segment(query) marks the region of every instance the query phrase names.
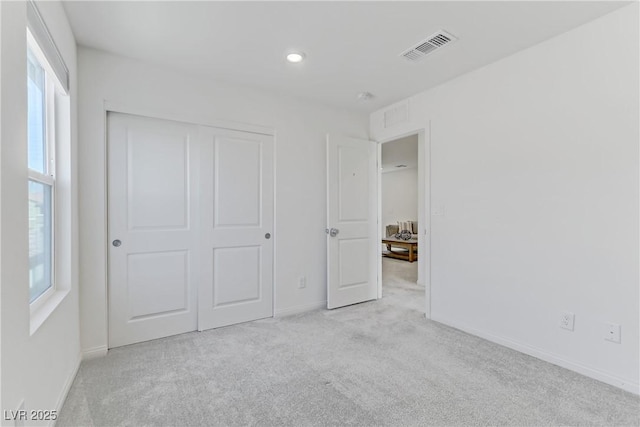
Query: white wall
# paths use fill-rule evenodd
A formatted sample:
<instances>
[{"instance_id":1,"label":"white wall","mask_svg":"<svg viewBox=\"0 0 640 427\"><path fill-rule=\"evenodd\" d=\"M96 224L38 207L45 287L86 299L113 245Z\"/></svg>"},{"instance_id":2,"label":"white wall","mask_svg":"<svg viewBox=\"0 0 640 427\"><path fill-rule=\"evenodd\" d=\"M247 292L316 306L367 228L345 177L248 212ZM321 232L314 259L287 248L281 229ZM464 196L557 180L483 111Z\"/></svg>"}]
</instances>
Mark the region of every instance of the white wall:
<instances>
[{"instance_id":1,"label":"white wall","mask_svg":"<svg viewBox=\"0 0 640 427\"><path fill-rule=\"evenodd\" d=\"M431 216L431 301L432 318L637 393L639 370L639 163L638 6L637 2L569 32L408 99L411 121L392 129L383 128L383 110L371 115L371 137L380 140L428 126L431 119L431 208L444 207L444 216ZM622 324L622 344L616 344L603 340L606 321ZM557 327L562 310L575 312L575 331L571 332Z\"/></svg>"},{"instance_id":2,"label":"white wall","mask_svg":"<svg viewBox=\"0 0 640 427\"><path fill-rule=\"evenodd\" d=\"M2 141L4 141L4 135L2 132L4 116L2 114L4 102L2 96L3 92L4 70L2 66L2 47L3 35L1 30L2 24L3 9L0 4L0 196L2 195L3 188L2 184L3 182L1 170L2 164ZM3 245L2 230L4 226L4 222L2 220L3 214L2 216L3 209L2 196L0 198L0 310L2 306L2 284L5 280L5 276L3 274L3 255L2 257ZM0 405L2 405L2 389L1 384L3 383L2 378L2 335L2 317L0 311Z\"/></svg>"},{"instance_id":3,"label":"white wall","mask_svg":"<svg viewBox=\"0 0 640 427\"><path fill-rule=\"evenodd\" d=\"M276 182L275 277L275 315L323 306L326 301L326 209L325 134L329 132L364 138L368 136L367 115L334 110L278 95L231 86L215 80L204 80L163 68L81 47L79 53L80 88L79 113L80 158L81 302L82 347L86 354L102 354L107 346L106 273L105 117L104 102L164 118L207 124L222 120L265 126L275 129ZM307 288L298 289L298 280L301 275L307 276Z\"/></svg>"},{"instance_id":4,"label":"white wall","mask_svg":"<svg viewBox=\"0 0 640 427\"><path fill-rule=\"evenodd\" d=\"M26 409L58 410L80 362L77 268L77 244L77 230L73 224L77 224L77 200L74 183L76 134L74 126L76 122L76 44L61 4L57 2L40 2L38 7L70 71L71 119L71 149L64 161L71 163L71 175L63 177L61 207L71 216L65 226L58 230L58 239L65 242L64 252L67 262L65 277L71 290L36 332L30 336L30 319L28 281L27 163L26 44L26 2L0 2L0 42L0 80L2 85L0 115L2 150L0 173L1 212L0 229L2 233L0 267L1 315L1 336L2 410L16 410L23 399ZM4 424L13 422L2 420Z\"/></svg>"},{"instance_id":5,"label":"white wall","mask_svg":"<svg viewBox=\"0 0 640 427\"><path fill-rule=\"evenodd\" d=\"M418 173L418 168L412 168L410 169L401 169L396 171L384 172L381 175L381 187L382 235L386 236L386 225L395 224L399 221L417 221L418 217L418 195L417 191Z\"/></svg>"}]
</instances>

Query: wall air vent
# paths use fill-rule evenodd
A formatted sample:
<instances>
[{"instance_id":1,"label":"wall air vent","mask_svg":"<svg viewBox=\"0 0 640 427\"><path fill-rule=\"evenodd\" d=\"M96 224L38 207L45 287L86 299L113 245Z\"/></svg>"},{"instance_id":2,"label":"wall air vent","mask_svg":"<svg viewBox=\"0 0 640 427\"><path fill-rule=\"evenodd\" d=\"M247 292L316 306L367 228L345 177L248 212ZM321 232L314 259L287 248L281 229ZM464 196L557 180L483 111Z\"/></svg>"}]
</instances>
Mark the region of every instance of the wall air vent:
<instances>
[{"instance_id":1,"label":"wall air vent","mask_svg":"<svg viewBox=\"0 0 640 427\"><path fill-rule=\"evenodd\" d=\"M422 41L413 47L401 53L400 55L413 62L418 62L424 59L428 55L457 40L456 37L442 30L441 30L429 36L426 40Z\"/></svg>"},{"instance_id":2,"label":"wall air vent","mask_svg":"<svg viewBox=\"0 0 640 427\"><path fill-rule=\"evenodd\" d=\"M409 108L408 101L404 101L394 105L387 109L384 113L383 120L383 124L385 129L393 127L409 121Z\"/></svg>"}]
</instances>

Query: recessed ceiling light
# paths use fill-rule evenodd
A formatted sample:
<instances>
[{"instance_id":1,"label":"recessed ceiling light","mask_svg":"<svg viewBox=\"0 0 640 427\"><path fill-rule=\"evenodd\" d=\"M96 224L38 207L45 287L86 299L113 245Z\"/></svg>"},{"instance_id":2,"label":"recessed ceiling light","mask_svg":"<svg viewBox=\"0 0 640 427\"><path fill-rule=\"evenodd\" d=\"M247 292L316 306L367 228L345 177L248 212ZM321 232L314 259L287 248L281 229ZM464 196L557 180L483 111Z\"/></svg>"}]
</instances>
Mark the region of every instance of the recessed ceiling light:
<instances>
[{"instance_id":1,"label":"recessed ceiling light","mask_svg":"<svg viewBox=\"0 0 640 427\"><path fill-rule=\"evenodd\" d=\"M302 62L305 58L305 54L301 52L291 52L286 55L286 58L288 62L293 63L298 63Z\"/></svg>"}]
</instances>

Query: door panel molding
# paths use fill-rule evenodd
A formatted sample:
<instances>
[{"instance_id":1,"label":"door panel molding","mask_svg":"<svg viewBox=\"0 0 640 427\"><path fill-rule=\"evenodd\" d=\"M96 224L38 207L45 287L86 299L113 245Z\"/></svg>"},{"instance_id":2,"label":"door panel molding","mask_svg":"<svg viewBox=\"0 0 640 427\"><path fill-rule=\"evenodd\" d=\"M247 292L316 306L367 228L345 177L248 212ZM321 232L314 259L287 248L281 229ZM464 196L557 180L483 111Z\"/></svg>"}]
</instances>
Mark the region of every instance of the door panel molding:
<instances>
[{"instance_id":1,"label":"door panel molding","mask_svg":"<svg viewBox=\"0 0 640 427\"><path fill-rule=\"evenodd\" d=\"M327 230L338 229L337 233L327 234L327 307L331 309L378 298L377 245L371 244L377 240L378 232L377 222L378 210L377 192L378 188L377 161L378 148L375 142L336 135L327 135Z\"/></svg>"},{"instance_id":2,"label":"door panel molding","mask_svg":"<svg viewBox=\"0 0 640 427\"><path fill-rule=\"evenodd\" d=\"M107 118L108 246L108 306L109 348L196 330L200 330L273 316L273 239L265 239L265 234L272 234L274 225L274 202L273 136L195 125L168 120L110 112ZM214 224L214 211L219 221ZM111 243L120 240L117 246Z\"/></svg>"},{"instance_id":3,"label":"door panel molding","mask_svg":"<svg viewBox=\"0 0 640 427\"><path fill-rule=\"evenodd\" d=\"M199 170L188 167L197 156L197 146L192 144L197 136L197 127L176 122L113 113L108 116L108 284L109 347L114 347L194 330L197 325L197 283L195 273L198 267L197 231L190 226L197 221L199 197L190 175L197 175ZM120 240L121 244L113 245L114 240Z\"/></svg>"},{"instance_id":4,"label":"door panel molding","mask_svg":"<svg viewBox=\"0 0 640 427\"><path fill-rule=\"evenodd\" d=\"M201 279L204 285L199 287L198 329L203 330L273 316L273 302L274 240L270 238L274 228L274 142L271 136L259 135L206 127L201 130L201 194L203 194L201 216L201 252L208 255L212 261L202 262ZM226 200L230 200L226 206L219 206ZM235 222L228 218L239 218Z\"/></svg>"}]
</instances>

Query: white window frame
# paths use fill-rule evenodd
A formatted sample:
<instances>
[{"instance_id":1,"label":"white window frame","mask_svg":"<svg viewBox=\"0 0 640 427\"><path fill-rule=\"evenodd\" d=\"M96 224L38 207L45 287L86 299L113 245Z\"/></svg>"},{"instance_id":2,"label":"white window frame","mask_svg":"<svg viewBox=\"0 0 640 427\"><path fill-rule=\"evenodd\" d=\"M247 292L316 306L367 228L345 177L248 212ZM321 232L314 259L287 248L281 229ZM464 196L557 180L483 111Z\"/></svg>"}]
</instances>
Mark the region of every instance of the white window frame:
<instances>
[{"instance_id":1,"label":"white window frame","mask_svg":"<svg viewBox=\"0 0 640 427\"><path fill-rule=\"evenodd\" d=\"M27 28L27 48L33 55L45 72L45 145L46 169L44 174L28 168L28 180L46 185L51 188L51 273L51 286L30 304L30 312L32 317L45 306L57 290L56 281L56 224L56 162L55 158L56 148L56 122L55 101L57 92L63 91L62 87L39 45L29 30Z\"/></svg>"}]
</instances>

